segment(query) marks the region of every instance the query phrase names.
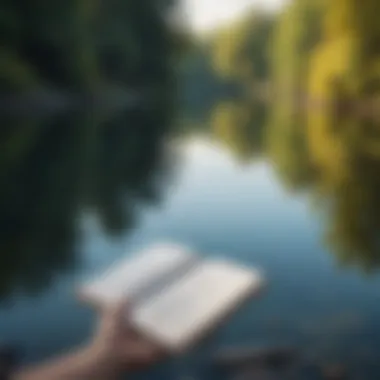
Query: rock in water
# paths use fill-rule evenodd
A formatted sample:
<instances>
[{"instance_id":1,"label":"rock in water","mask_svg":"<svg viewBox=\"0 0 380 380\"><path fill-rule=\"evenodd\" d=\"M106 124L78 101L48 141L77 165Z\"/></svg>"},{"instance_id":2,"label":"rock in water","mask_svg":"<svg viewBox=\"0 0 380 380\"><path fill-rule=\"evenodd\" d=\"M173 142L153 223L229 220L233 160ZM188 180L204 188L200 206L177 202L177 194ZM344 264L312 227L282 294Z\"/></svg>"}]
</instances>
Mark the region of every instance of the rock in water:
<instances>
[{"instance_id":1,"label":"rock in water","mask_svg":"<svg viewBox=\"0 0 380 380\"><path fill-rule=\"evenodd\" d=\"M297 356L295 350L289 347L269 348L236 347L223 349L216 354L214 361L217 366L229 369L239 368L256 367L254 366L281 370L290 366L294 363Z\"/></svg>"},{"instance_id":2,"label":"rock in water","mask_svg":"<svg viewBox=\"0 0 380 380\"><path fill-rule=\"evenodd\" d=\"M341 365L332 365L334 366L329 366L323 369L322 374L323 372L323 379L328 380L347 380L348 378L346 369Z\"/></svg>"},{"instance_id":3,"label":"rock in water","mask_svg":"<svg viewBox=\"0 0 380 380\"><path fill-rule=\"evenodd\" d=\"M263 369L256 369L254 370L247 370L243 371L234 377L233 376L233 380L285 380L277 374L273 373L272 371L268 371Z\"/></svg>"}]
</instances>

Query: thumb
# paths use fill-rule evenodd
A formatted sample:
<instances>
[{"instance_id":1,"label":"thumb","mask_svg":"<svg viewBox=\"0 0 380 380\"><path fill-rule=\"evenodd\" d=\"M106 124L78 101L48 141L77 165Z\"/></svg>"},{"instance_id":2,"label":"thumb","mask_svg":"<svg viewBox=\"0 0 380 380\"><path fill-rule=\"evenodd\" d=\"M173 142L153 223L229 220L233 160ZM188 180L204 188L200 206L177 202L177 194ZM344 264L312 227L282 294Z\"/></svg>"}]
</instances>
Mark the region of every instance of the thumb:
<instances>
[{"instance_id":1,"label":"thumb","mask_svg":"<svg viewBox=\"0 0 380 380\"><path fill-rule=\"evenodd\" d=\"M100 320L100 325L105 329L124 328L128 326L129 322L129 318L130 308L129 303L124 301L119 303L105 309L102 314Z\"/></svg>"},{"instance_id":2,"label":"thumb","mask_svg":"<svg viewBox=\"0 0 380 380\"><path fill-rule=\"evenodd\" d=\"M114 319L120 321L129 319L130 311L130 302L124 301L117 303L110 311L111 316L112 315Z\"/></svg>"}]
</instances>

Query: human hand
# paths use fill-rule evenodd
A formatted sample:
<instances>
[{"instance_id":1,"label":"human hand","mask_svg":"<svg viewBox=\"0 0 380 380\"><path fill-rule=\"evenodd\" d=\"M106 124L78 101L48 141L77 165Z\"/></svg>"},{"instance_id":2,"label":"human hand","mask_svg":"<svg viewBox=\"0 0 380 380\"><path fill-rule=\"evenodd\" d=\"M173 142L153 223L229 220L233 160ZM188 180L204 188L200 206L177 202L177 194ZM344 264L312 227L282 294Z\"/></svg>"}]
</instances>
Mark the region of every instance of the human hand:
<instances>
[{"instance_id":1,"label":"human hand","mask_svg":"<svg viewBox=\"0 0 380 380\"><path fill-rule=\"evenodd\" d=\"M90 352L95 357L98 362L111 367L115 371L132 370L145 368L153 364L160 358L161 354L157 346L143 338L134 332L128 324L128 305L121 304L116 307L105 311L100 319L96 334L90 346Z\"/></svg>"},{"instance_id":2,"label":"human hand","mask_svg":"<svg viewBox=\"0 0 380 380\"><path fill-rule=\"evenodd\" d=\"M119 305L118 307L107 310L101 316L99 325L93 339L90 344L66 355L39 366L19 370L14 373L12 379L19 380L54 380L71 379L94 380L115 379L126 370L146 367L152 364L160 357L158 349L151 343L137 336L128 325L127 305Z\"/></svg>"}]
</instances>

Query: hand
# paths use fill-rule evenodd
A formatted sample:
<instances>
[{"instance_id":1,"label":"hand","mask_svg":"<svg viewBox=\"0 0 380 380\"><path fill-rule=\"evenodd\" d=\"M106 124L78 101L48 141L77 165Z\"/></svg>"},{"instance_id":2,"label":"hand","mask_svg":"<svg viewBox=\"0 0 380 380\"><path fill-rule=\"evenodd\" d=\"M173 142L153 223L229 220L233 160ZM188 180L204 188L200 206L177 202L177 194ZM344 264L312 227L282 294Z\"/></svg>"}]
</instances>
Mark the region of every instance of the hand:
<instances>
[{"instance_id":1,"label":"hand","mask_svg":"<svg viewBox=\"0 0 380 380\"><path fill-rule=\"evenodd\" d=\"M158 347L135 333L128 324L128 306L125 304L121 304L116 307L105 311L101 317L97 331L93 341L90 346L90 351L99 363L104 363L104 365L111 366L114 371L118 371L145 368L156 362L161 356Z\"/></svg>"},{"instance_id":2,"label":"hand","mask_svg":"<svg viewBox=\"0 0 380 380\"><path fill-rule=\"evenodd\" d=\"M118 378L125 370L146 367L152 364L160 357L158 349L151 343L137 336L128 325L127 305L119 305L118 307L105 311L101 317L100 322L93 341L88 345L75 351L44 364L31 368L20 369L13 374L12 379L17 380L74 380L78 379L85 380L109 380Z\"/></svg>"}]
</instances>

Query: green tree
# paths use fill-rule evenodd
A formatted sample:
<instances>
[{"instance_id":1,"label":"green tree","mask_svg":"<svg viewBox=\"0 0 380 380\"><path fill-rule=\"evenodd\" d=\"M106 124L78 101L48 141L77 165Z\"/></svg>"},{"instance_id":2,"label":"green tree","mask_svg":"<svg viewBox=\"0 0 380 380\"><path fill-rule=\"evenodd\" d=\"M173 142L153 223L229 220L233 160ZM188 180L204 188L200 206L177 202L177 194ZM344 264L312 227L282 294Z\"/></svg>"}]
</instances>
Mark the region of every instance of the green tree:
<instances>
[{"instance_id":1,"label":"green tree","mask_svg":"<svg viewBox=\"0 0 380 380\"><path fill-rule=\"evenodd\" d=\"M236 101L226 101L218 103L214 108L211 114L210 122L213 134L217 140L226 146L237 158L243 162L249 162L253 159L260 157L263 153L263 139L266 109L260 105L255 106L247 102L235 100Z\"/></svg>"},{"instance_id":2,"label":"green tree","mask_svg":"<svg viewBox=\"0 0 380 380\"><path fill-rule=\"evenodd\" d=\"M294 0L288 5L278 17L274 29L270 55L271 59L271 75L272 85L275 92L279 97L279 102L289 102L289 107L298 107L300 104L294 104L299 99L299 95L307 96L307 80L309 73L309 68L310 52L320 39L322 26L323 0Z\"/></svg>"},{"instance_id":3,"label":"green tree","mask_svg":"<svg viewBox=\"0 0 380 380\"><path fill-rule=\"evenodd\" d=\"M143 86L153 80L158 80L169 70L175 47L174 32L165 20L172 6L171 1L157 0L146 0L142 1L122 0L107 2L83 0L51 1L43 0L35 3L25 0L15 3L9 0L2 0L0 4L0 81L1 91L18 90L50 86L68 89L93 91L106 84L129 85Z\"/></svg>"},{"instance_id":4,"label":"green tree","mask_svg":"<svg viewBox=\"0 0 380 380\"><path fill-rule=\"evenodd\" d=\"M334 111L328 109L315 113L312 117L314 123L307 136L309 144L310 156L318 174L311 187L318 202L327 215L327 226L326 239L333 253L342 264L358 266L366 271L378 270L380 263L380 247L378 239L378 233L380 229L380 182L378 178L380 167L380 125L378 120L345 113L339 115Z\"/></svg>"},{"instance_id":5,"label":"green tree","mask_svg":"<svg viewBox=\"0 0 380 380\"><path fill-rule=\"evenodd\" d=\"M334 86L339 82L344 88L347 96L354 102L366 101L365 96L373 96L380 92L380 73L379 69L380 53L378 49L380 38L380 30L375 16L380 10L378 2L373 0L364 1L360 3L354 0L339 0L332 2L326 2L325 7L322 38L315 50L311 64L312 72L310 83L310 91L312 95L329 100L334 100Z\"/></svg>"},{"instance_id":6,"label":"green tree","mask_svg":"<svg viewBox=\"0 0 380 380\"><path fill-rule=\"evenodd\" d=\"M277 174L288 189L295 190L303 190L311 187L311 186L316 179L317 173L315 166L313 165L308 144L308 135L305 127L306 119L300 109L296 110L284 101L285 104L277 103L271 106L265 130L265 145L268 159L273 166Z\"/></svg>"},{"instance_id":7,"label":"green tree","mask_svg":"<svg viewBox=\"0 0 380 380\"><path fill-rule=\"evenodd\" d=\"M217 73L225 78L229 78L236 79L241 81L245 80L261 82L267 80L269 65L268 48L267 48L273 25L273 17L264 13L255 11L236 22L227 28L219 30L213 38L212 58L213 66Z\"/></svg>"},{"instance_id":8,"label":"green tree","mask_svg":"<svg viewBox=\"0 0 380 380\"><path fill-rule=\"evenodd\" d=\"M80 222L84 216L90 214L96 218L106 234L117 236L128 232L138 220L136 205L153 205L159 202L163 187L170 178L171 168L164 146L166 137L172 130L172 107L168 96L162 93L162 100L146 102L144 106L115 113L101 108L95 112L91 109L44 120L30 118L2 118L2 128L0 134L0 227L0 299L12 295L15 290L28 293L42 290L56 277L73 267L79 258L76 248L80 233Z\"/></svg>"}]
</instances>

